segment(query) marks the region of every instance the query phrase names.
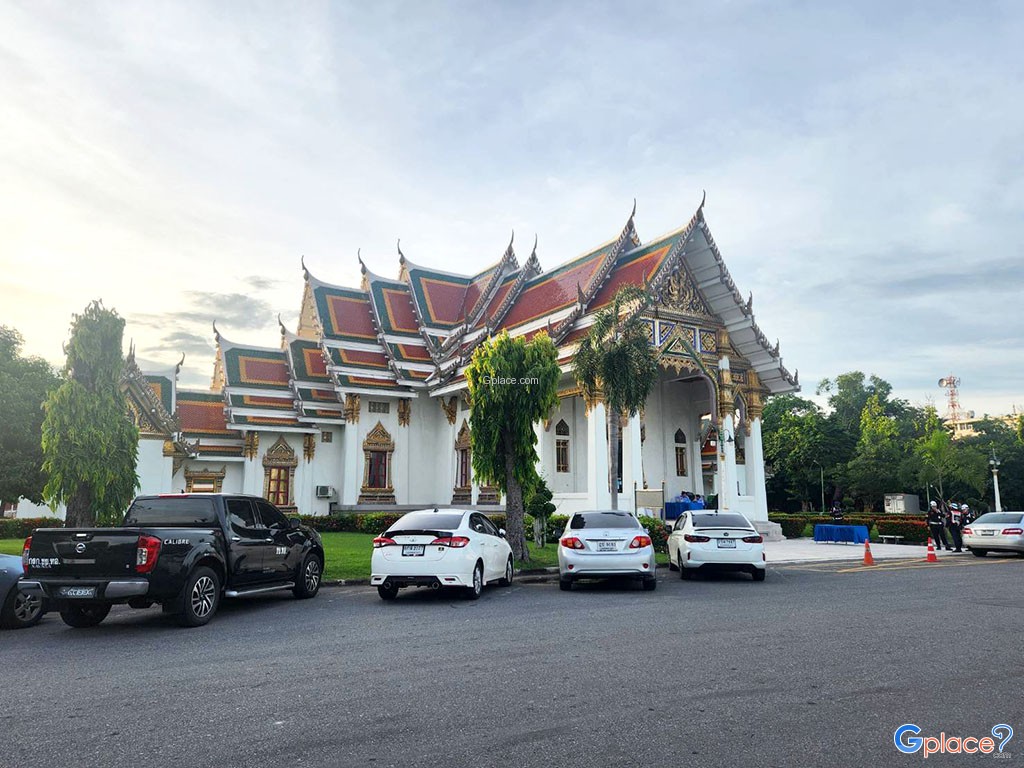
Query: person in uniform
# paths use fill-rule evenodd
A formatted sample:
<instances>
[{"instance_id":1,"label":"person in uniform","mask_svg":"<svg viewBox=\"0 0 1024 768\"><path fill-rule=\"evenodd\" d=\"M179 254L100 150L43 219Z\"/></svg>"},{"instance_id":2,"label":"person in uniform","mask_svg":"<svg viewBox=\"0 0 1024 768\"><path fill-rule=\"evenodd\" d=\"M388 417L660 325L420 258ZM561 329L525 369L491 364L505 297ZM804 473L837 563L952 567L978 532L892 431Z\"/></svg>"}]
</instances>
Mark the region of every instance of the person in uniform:
<instances>
[{"instance_id":1,"label":"person in uniform","mask_svg":"<svg viewBox=\"0 0 1024 768\"><path fill-rule=\"evenodd\" d=\"M937 502L933 500L930 504L927 516L927 522L935 548L939 549L943 548L951 550L945 538L943 514L939 507Z\"/></svg>"},{"instance_id":2,"label":"person in uniform","mask_svg":"<svg viewBox=\"0 0 1024 768\"><path fill-rule=\"evenodd\" d=\"M961 533L962 527L962 517L960 505L954 501L949 507L950 512L949 515L948 525L954 549L953 551L958 553L962 552L962 537Z\"/></svg>"}]
</instances>

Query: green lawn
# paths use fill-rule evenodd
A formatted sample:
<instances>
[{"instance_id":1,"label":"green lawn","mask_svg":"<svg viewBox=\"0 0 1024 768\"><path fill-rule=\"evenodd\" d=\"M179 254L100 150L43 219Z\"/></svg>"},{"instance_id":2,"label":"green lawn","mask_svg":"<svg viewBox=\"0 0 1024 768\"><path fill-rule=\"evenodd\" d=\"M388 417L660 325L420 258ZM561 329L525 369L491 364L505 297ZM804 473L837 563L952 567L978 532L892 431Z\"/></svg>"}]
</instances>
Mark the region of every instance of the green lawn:
<instances>
[{"instance_id":1,"label":"green lawn","mask_svg":"<svg viewBox=\"0 0 1024 768\"><path fill-rule=\"evenodd\" d=\"M22 553L24 539L0 539L0 554L7 554L20 556Z\"/></svg>"},{"instance_id":2,"label":"green lawn","mask_svg":"<svg viewBox=\"0 0 1024 768\"><path fill-rule=\"evenodd\" d=\"M325 578L329 580L342 579L369 579L373 535L360 533L323 533L322 537L325 551ZM543 549L530 545L531 558L527 565L528 568L540 568L557 566L557 543L548 543ZM23 539L0 539L0 553L16 555L21 555ZM658 565L667 566L667 556L661 553L656 556Z\"/></svg>"}]
</instances>

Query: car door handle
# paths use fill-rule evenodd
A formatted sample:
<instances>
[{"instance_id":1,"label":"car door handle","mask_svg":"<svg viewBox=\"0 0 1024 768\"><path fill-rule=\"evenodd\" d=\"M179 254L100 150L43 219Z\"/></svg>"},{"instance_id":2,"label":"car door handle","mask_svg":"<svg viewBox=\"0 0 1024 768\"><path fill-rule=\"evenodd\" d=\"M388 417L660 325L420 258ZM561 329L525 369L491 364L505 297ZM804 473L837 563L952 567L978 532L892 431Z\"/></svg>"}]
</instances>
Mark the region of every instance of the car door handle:
<instances>
[{"instance_id":1,"label":"car door handle","mask_svg":"<svg viewBox=\"0 0 1024 768\"><path fill-rule=\"evenodd\" d=\"M236 543L241 541L241 537L237 536L233 536L231 539L232 542Z\"/></svg>"},{"instance_id":2,"label":"car door handle","mask_svg":"<svg viewBox=\"0 0 1024 768\"><path fill-rule=\"evenodd\" d=\"M264 542L269 543L273 543L274 539L272 538L266 538L265 537Z\"/></svg>"}]
</instances>

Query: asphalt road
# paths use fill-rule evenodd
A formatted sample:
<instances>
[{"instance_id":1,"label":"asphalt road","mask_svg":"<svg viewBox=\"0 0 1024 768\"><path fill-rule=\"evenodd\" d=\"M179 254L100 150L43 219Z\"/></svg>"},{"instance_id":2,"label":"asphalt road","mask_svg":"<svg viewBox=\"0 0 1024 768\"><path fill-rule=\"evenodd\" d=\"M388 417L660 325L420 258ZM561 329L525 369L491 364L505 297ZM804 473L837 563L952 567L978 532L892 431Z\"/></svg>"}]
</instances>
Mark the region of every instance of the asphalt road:
<instances>
[{"instance_id":1,"label":"asphalt road","mask_svg":"<svg viewBox=\"0 0 1024 768\"><path fill-rule=\"evenodd\" d=\"M628 586L587 586L563 594L553 582L490 587L476 603L429 591L404 591L396 602L385 605L369 587L326 588L311 602L275 595L228 602L210 626L183 631L157 610L115 609L103 625L86 631L67 628L54 613L32 630L0 633L4 685L0 697L0 765L22 768L146 766L447 766L882 766L917 763L923 756L896 753L892 732L906 721L920 725L926 735L984 736L997 723L1010 723L1018 733L1004 748L1024 763L1024 666L1021 661L1024 558L967 558L950 565L852 570L845 564L771 569L764 584L739 575L685 582L664 568L655 593ZM955 765L993 757L930 757L926 764Z\"/></svg>"}]
</instances>

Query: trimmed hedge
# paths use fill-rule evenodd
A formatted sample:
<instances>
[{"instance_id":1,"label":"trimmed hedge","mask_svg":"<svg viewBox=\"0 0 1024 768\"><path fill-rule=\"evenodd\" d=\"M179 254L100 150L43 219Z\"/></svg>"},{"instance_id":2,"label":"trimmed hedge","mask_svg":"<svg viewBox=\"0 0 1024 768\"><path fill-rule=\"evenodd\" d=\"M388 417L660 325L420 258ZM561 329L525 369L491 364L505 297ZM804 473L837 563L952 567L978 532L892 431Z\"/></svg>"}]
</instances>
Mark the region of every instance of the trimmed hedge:
<instances>
[{"instance_id":1,"label":"trimmed hedge","mask_svg":"<svg viewBox=\"0 0 1024 768\"><path fill-rule=\"evenodd\" d=\"M803 536L805 531L805 526L811 526L806 530L813 532L814 524L829 524L833 522L831 517L814 514L801 514L769 513L769 520L781 525L785 538L799 538ZM865 525L869 530L882 524L893 524L897 526L908 523L925 525L925 515L862 515L852 514L843 517L843 523L850 525ZM887 529L879 528L879 533L889 533ZM908 537L906 542L917 541ZM912 526L911 530L916 532L917 528ZM895 535L905 535L899 532Z\"/></svg>"},{"instance_id":2,"label":"trimmed hedge","mask_svg":"<svg viewBox=\"0 0 1024 768\"><path fill-rule=\"evenodd\" d=\"M368 533L376 535L381 533L391 526L406 513L386 512L371 512L367 513L345 513L337 515L321 516L300 516L302 523L320 532L353 532ZM486 516L499 528L507 528L505 513L493 513ZM527 514L523 518L528 539L532 535L533 518Z\"/></svg>"},{"instance_id":3,"label":"trimmed hedge","mask_svg":"<svg viewBox=\"0 0 1024 768\"><path fill-rule=\"evenodd\" d=\"M913 543L924 544L930 535L927 524L922 521L912 520L880 519L876 525L879 535L898 535L904 537L903 543Z\"/></svg>"},{"instance_id":4,"label":"trimmed hedge","mask_svg":"<svg viewBox=\"0 0 1024 768\"><path fill-rule=\"evenodd\" d=\"M0 519L0 538L25 538L38 528L59 528L64 527L64 520L52 518Z\"/></svg>"}]
</instances>

